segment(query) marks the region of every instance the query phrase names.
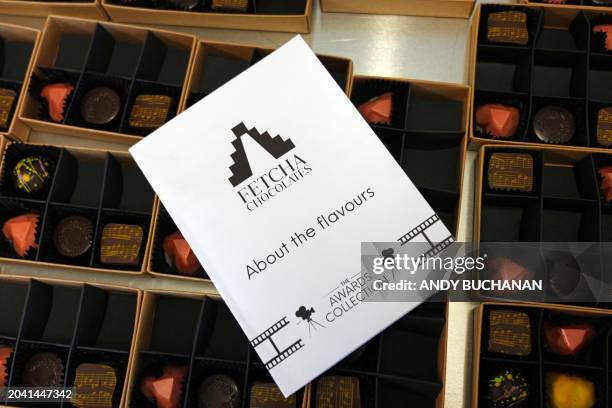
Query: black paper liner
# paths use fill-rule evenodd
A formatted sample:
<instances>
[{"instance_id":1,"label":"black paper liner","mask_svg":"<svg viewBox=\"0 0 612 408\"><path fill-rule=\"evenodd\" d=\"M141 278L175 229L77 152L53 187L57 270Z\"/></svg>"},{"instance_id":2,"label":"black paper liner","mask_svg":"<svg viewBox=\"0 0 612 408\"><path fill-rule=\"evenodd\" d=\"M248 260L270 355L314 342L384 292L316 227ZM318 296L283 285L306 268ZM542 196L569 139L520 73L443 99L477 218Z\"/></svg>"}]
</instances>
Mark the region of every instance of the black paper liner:
<instances>
[{"instance_id":1,"label":"black paper liner","mask_svg":"<svg viewBox=\"0 0 612 408\"><path fill-rule=\"evenodd\" d=\"M242 362L247 361L249 354L249 345L250 343L226 304L222 301L209 298L206 298L204 302L202 316L198 332L199 332L194 356L199 357L229 361ZM251 357L255 356L255 353L250 352Z\"/></svg>"},{"instance_id":2,"label":"black paper liner","mask_svg":"<svg viewBox=\"0 0 612 408\"><path fill-rule=\"evenodd\" d=\"M481 12L478 39L478 44L488 44L509 47L531 47L533 46L542 13L540 10L526 7L505 5L492 4L482 5ZM527 45L519 45L491 42L487 40L487 36L488 18L489 14L504 11L521 11L526 13L527 17L527 27L529 35L529 40Z\"/></svg>"},{"instance_id":3,"label":"black paper liner","mask_svg":"<svg viewBox=\"0 0 612 408\"><path fill-rule=\"evenodd\" d=\"M0 194L6 197L15 197L27 199L31 199L46 200L49 195L53 183L55 178L56 168L60 158L61 149L56 147L48 146L26 145L27 144L12 143L5 149L1 179ZM29 193L16 188L13 178L13 171L18 162L25 157L41 157L47 160L49 164L47 168L49 176L43 188L37 191Z\"/></svg>"},{"instance_id":4,"label":"black paper liner","mask_svg":"<svg viewBox=\"0 0 612 408\"><path fill-rule=\"evenodd\" d=\"M144 256L147 240L150 222L150 215L140 213L130 212L119 210L103 209L100 215L94 241L94 257L92 263L92 267L107 269L115 269L129 271L140 271ZM110 223L117 223L138 225L142 227L143 231L143 235L139 255L139 261L137 265L109 265L102 263L100 259L101 249L101 240L104 227Z\"/></svg>"},{"instance_id":5,"label":"black paper liner","mask_svg":"<svg viewBox=\"0 0 612 408\"><path fill-rule=\"evenodd\" d=\"M109 3L123 6L128 7L153 8L158 8L158 4L159 4L161 0L110 0Z\"/></svg>"},{"instance_id":6,"label":"black paper liner","mask_svg":"<svg viewBox=\"0 0 612 408\"><path fill-rule=\"evenodd\" d=\"M14 360L12 380L10 387L20 387L24 386L23 379L24 368L30 358L39 353L46 352L50 352L56 354L62 361L64 368L62 383L63 384L65 378L66 370L70 348L67 346L61 346L51 343L20 341L18 345L17 353L14 354ZM28 406L37 406L35 404Z\"/></svg>"},{"instance_id":7,"label":"black paper liner","mask_svg":"<svg viewBox=\"0 0 612 408\"><path fill-rule=\"evenodd\" d=\"M145 136L157 129L141 129L130 126L129 122L131 113L136 99L139 95L146 94L161 95L170 96L172 99L166 122L171 120L177 113L178 105L181 95L181 87L166 85L155 82L140 80L136 80L133 84L131 92L124 115L121 126L121 131L127 133L141 136Z\"/></svg>"},{"instance_id":8,"label":"black paper liner","mask_svg":"<svg viewBox=\"0 0 612 408\"><path fill-rule=\"evenodd\" d=\"M436 406L436 400L442 388L440 384L409 380L397 377L381 376L376 379L376 393L377 399L376 408L402 408L406 406L406 402L409 402L411 408L427 408Z\"/></svg>"},{"instance_id":9,"label":"black paper liner","mask_svg":"<svg viewBox=\"0 0 612 408\"><path fill-rule=\"evenodd\" d=\"M514 308L511 306L494 306L486 309L483 315L481 337L481 356L505 360L520 361L527 361L538 362L540 358L540 345L538 336L540 325L540 311L529 308ZM491 333L490 326L490 314L494 311L509 311L525 313L529 317L530 331L530 337L531 351L527 356L522 356L506 354L490 351L488 345Z\"/></svg>"},{"instance_id":10,"label":"black paper liner","mask_svg":"<svg viewBox=\"0 0 612 408\"><path fill-rule=\"evenodd\" d=\"M275 14L288 15L295 14L300 15L306 13L306 7L307 3L306 0L294 0L290 1L280 0L254 0L256 14Z\"/></svg>"},{"instance_id":11,"label":"black paper liner","mask_svg":"<svg viewBox=\"0 0 612 408\"><path fill-rule=\"evenodd\" d=\"M101 207L145 214L151 214L154 200L154 192L141 171L132 159L110 153L107 156L107 168L104 183L104 189Z\"/></svg>"},{"instance_id":12,"label":"black paper liner","mask_svg":"<svg viewBox=\"0 0 612 408\"><path fill-rule=\"evenodd\" d=\"M512 48L496 45L483 44L478 46L476 66L475 89L493 92L504 93L528 93L531 87L532 65L533 54L531 50L527 48Z\"/></svg>"},{"instance_id":13,"label":"black paper liner","mask_svg":"<svg viewBox=\"0 0 612 408\"><path fill-rule=\"evenodd\" d=\"M81 74L76 71L65 70L61 69L38 66L35 70L31 77L28 89L28 93L39 105L37 117L33 118L56 123L65 123L67 116L67 112L75 93L79 80ZM64 110L64 119L60 122L56 122L52 120L49 114L49 107L46 99L39 96L45 86L53 83L71 83L75 88L70 92L66 98Z\"/></svg>"},{"instance_id":14,"label":"black paper liner","mask_svg":"<svg viewBox=\"0 0 612 408\"><path fill-rule=\"evenodd\" d=\"M163 368L168 365L185 366L189 370L190 361L188 356L183 356L150 352L141 352L136 363L137 371L134 376L134 380L133 389L127 391L131 393L131 398L130 407L137 408L156 408L157 406L154 402L147 399L140 389L142 380L148 376L159 377L163 375ZM182 397L179 406L183 406L189 373L188 370L182 385Z\"/></svg>"},{"instance_id":15,"label":"black paper liner","mask_svg":"<svg viewBox=\"0 0 612 408\"><path fill-rule=\"evenodd\" d=\"M22 215L27 213L34 212L39 214L38 224L35 236L35 242L39 244L44 222L45 205L43 202L22 200L16 200L4 198L0 198L0 228L5 222L11 218ZM35 260L38 250L37 248L30 248L24 257L20 257L13 248L11 243L2 235L0 238L0 257L12 258L30 260Z\"/></svg>"},{"instance_id":16,"label":"black paper liner","mask_svg":"<svg viewBox=\"0 0 612 408\"><path fill-rule=\"evenodd\" d=\"M378 361L379 361L382 336L378 335L348 355L336 365L336 368L341 369L353 370L372 373L374 376L378 371Z\"/></svg>"},{"instance_id":17,"label":"black paper liner","mask_svg":"<svg viewBox=\"0 0 612 408\"><path fill-rule=\"evenodd\" d=\"M547 375L551 373L558 373L581 377L590 381L594 384L595 390L595 403L594 408L603 408L607 407L606 402L606 376L604 371L594 370L578 366L574 367L562 365L546 364L542 368L542 389L544 405L543 406L549 407L553 406L550 400L550 397L547 390Z\"/></svg>"},{"instance_id":18,"label":"black paper liner","mask_svg":"<svg viewBox=\"0 0 612 408\"><path fill-rule=\"evenodd\" d=\"M606 39L606 34L603 32L595 32L594 27L601 24L612 24L612 15L602 13L591 18L590 23L591 30L590 35L591 53L608 54L612 54L612 51L606 49L605 45Z\"/></svg>"},{"instance_id":19,"label":"black paper liner","mask_svg":"<svg viewBox=\"0 0 612 408\"><path fill-rule=\"evenodd\" d=\"M178 272L175 268L168 264L163 247L163 242L166 236L178 231L178 229L169 215L162 205L159 210L153 241L153 249L151 255L151 271L173 275L196 277L206 279L209 277L201 266L199 271L192 275L185 275Z\"/></svg>"},{"instance_id":20,"label":"black paper liner","mask_svg":"<svg viewBox=\"0 0 612 408\"><path fill-rule=\"evenodd\" d=\"M234 362L230 362L221 360L196 358L194 359L190 374L186 405L188 407L194 407L199 406L198 401L198 397L200 384L210 376L219 374L226 375L233 379L237 383L240 390L241 402L240 406L245 406L245 387L247 368L246 364Z\"/></svg>"},{"instance_id":21,"label":"black paper liner","mask_svg":"<svg viewBox=\"0 0 612 408\"><path fill-rule=\"evenodd\" d=\"M483 174L483 183L482 188L483 194L507 195L535 197L540 197L542 190L542 172L543 160L541 152L532 150L524 150L512 148L495 148L493 149L487 149L484 157ZM488 177L488 170L491 156L496 153L526 154L532 157L533 161L533 187L531 192L524 192L516 190L494 189L489 186Z\"/></svg>"},{"instance_id":22,"label":"black paper liner","mask_svg":"<svg viewBox=\"0 0 612 408\"><path fill-rule=\"evenodd\" d=\"M376 378L368 375L362 374L358 372L351 372L345 373L341 371L337 371L332 369L318 378L311 382L310 405L312 407L317 407L317 390L318 382L321 377L330 376L335 376L356 377L359 381L359 385L361 408L376 408L376 397L375 393L376 383Z\"/></svg>"},{"instance_id":23,"label":"black paper liner","mask_svg":"<svg viewBox=\"0 0 612 408\"><path fill-rule=\"evenodd\" d=\"M207 93L203 92L191 92L188 97L187 102L186 108L188 108L198 102L206 96L208 95Z\"/></svg>"},{"instance_id":24,"label":"black paper liner","mask_svg":"<svg viewBox=\"0 0 612 408\"><path fill-rule=\"evenodd\" d=\"M450 192L442 190L420 187L418 188L420 192L434 210L447 228L454 234L458 227L457 222L459 199L459 192Z\"/></svg>"},{"instance_id":25,"label":"black paper liner","mask_svg":"<svg viewBox=\"0 0 612 408\"><path fill-rule=\"evenodd\" d=\"M161 9L175 10L184 11L193 11L191 12L200 11L204 11L204 5L203 7L204 0L193 0L198 2L193 8L189 9L186 5L180 4L182 0L160 0L156 2L156 8Z\"/></svg>"},{"instance_id":26,"label":"black paper liner","mask_svg":"<svg viewBox=\"0 0 612 408\"><path fill-rule=\"evenodd\" d=\"M439 383L437 362L440 338L444 327L444 319L420 319L407 316L401 319L383 332L380 354L379 367L379 373L383 374L432 382ZM405 352L398 354L397 351L403 348Z\"/></svg>"},{"instance_id":27,"label":"black paper liner","mask_svg":"<svg viewBox=\"0 0 612 408\"><path fill-rule=\"evenodd\" d=\"M608 146L603 145L598 142L597 137L597 130L598 114L600 109L607 107L612 107L612 102L600 102L591 100L588 104L588 120L589 136L588 140L589 142L589 146L596 148L612 149L612 145Z\"/></svg>"},{"instance_id":28,"label":"black paper liner","mask_svg":"<svg viewBox=\"0 0 612 408\"><path fill-rule=\"evenodd\" d=\"M127 369L129 354L96 349L82 348L78 348L73 351L69 368L66 375L66 387L74 387L74 383L77 369L80 364L101 364L110 366L115 369L115 374L117 380L113 396L113 408L119 407L123 391ZM71 407L76 406L67 402L66 406Z\"/></svg>"},{"instance_id":29,"label":"black paper liner","mask_svg":"<svg viewBox=\"0 0 612 408\"><path fill-rule=\"evenodd\" d=\"M0 131L7 131L11 125L13 117L15 113L17 104L19 100L22 86L21 82L17 81L1 80L0 78L0 89L9 89L15 91L16 95L12 105L5 125L0 127Z\"/></svg>"},{"instance_id":30,"label":"black paper liner","mask_svg":"<svg viewBox=\"0 0 612 408\"><path fill-rule=\"evenodd\" d=\"M588 147L588 138L585 99L558 98L552 97L533 97L531 108L530 123L526 133L525 142L538 143L546 145L565 146L577 146ZM575 132L572 138L566 143L547 143L541 140L535 135L534 127L534 120L536 115L541 108L548 106L560 106L565 108L571 112L574 118L575 124Z\"/></svg>"},{"instance_id":31,"label":"black paper liner","mask_svg":"<svg viewBox=\"0 0 612 408\"><path fill-rule=\"evenodd\" d=\"M556 28L548 28L541 24L535 47L536 49L545 50L587 51L589 39L589 29L588 20L583 12L579 12L571 22L567 30L563 30ZM566 0L566 4L579 4L580 0ZM568 44L568 40L572 43ZM565 44L559 44L565 42Z\"/></svg>"},{"instance_id":32,"label":"black paper liner","mask_svg":"<svg viewBox=\"0 0 612 408\"><path fill-rule=\"evenodd\" d=\"M575 199L564 199L544 197L543 201L542 224L542 242L597 242L600 240L599 203L591 200Z\"/></svg>"},{"instance_id":33,"label":"black paper liner","mask_svg":"<svg viewBox=\"0 0 612 408\"><path fill-rule=\"evenodd\" d=\"M401 159L403 151L403 143L404 137L403 133L398 130L381 127L378 125L372 125L372 129L376 134L380 140L385 146L389 152L398 163L401 163Z\"/></svg>"},{"instance_id":34,"label":"black paper liner","mask_svg":"<svg viewBox=\"0 0 612 408\"><path fill-rule=\"evenodd\" d=\"M65 124L75 126L110 131L118 131L120 124L123 111L124 113L130 87L130 80L118 77L115 77L93 72L83 74L69 106L65 121ZM87 122L82 115L82 101L87 92L96 87L108 87L114 90L120 97L121 105L118 113L115 118L106 124L98 125Z\"/></svg>"},{"instance_id":35,"label":"black paper liner","mask_svg":"<svg viewBox=\"0 0 612 408\"><path fill-rule=\"evenodd\" d=\"M592 318L585 316L579 316L560 313L544 312L544 315L540 331L542 340L542 357L545 363L559 363L574 364L582 366L599 367L597 368L606 369L606 344L605 344L607 328L600 319ZM574 324L579 325L588 324L592 325L595 331L595 335L577 354L563 356L556 353L551 349L544 334L547 325L553 327Z\"/></svg>"},{"instance_id":36,"label":"black paper liner","mask_svg":"<svg viewBox=\"0 0 612 408\"><path fill-rule=\"evenodd\" d=\"M51 204L47 209L44 232L41 239L37 261L84 266L90 266L93 248L93 243L98 214L97 209L85 207L57 204ZM92 225L91 240L91 246L89 250L82 255L72 258L61 255L57 250L54 243L54 233L58 223L65 218L73 215L78 215L83 216L90 220Z\"/></svg>"},{"instance_id":37,"label":"black paper liner","mask_svg":"<svg viewBox=\"0 0 612 408\"><path fill-rule=\"evenodd\" d=\"M480 242L528 242L541 241L541 230L540 226L541 214L541 203L539 198L534 197L503 194L484 194L482 197L480 231Z\"/></svg>"},{"instance_id":38,"label":"black paper liner","mask_svg":"<svg viewBox=\"0 0 612 408\"><path fill-rule=\"evenodd\" d=\"M255 13L255 0L248 0L248 9L246 12L242 11L222 10L212 10L212 0L201 0L201 5L202 11L211 13L232 14L251 14Z\"/></svg>"},{"instance_id":39,"label":"black paper liner","mask_svg":"<svg viewBox=\"0 0 612 408\"><path fill-rule=\"evenodd\" d=\"M559 98L585 98L587 91L587 57L586 53L579 53L564 51L536 50L534 58L534 63L532 69L532 95Z\"/></svg>"},{"instance_id":40,"label":"black paper liner","mask_svg":"<svg viewBox=\"0 0 612 408\"><path fill-rule=\"evenodd\" d=\"M409 90L409 84L395 81L380 79L369 79L355 85L350 99L357 108L372 99L388 92L392 92L392 104L391 125L381 124L371 124L380 127L389 127L402 130L405 128L405 121Z\"/></svg>"}]
</instances>

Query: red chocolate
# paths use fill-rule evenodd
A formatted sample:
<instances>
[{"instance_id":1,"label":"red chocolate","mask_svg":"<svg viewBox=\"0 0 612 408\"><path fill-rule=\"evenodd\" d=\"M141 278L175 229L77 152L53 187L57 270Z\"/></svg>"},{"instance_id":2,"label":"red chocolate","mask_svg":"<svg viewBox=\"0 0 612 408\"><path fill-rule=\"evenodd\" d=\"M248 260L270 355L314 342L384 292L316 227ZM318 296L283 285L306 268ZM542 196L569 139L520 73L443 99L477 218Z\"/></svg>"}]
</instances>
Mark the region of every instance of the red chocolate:
<instances>
[{"instance_id":1,"label":"red chocolate","mask_svg":"<svg viewBox=\"0 0 612 408\"><path fill-rule=\"evenodd\" d=\"M24 257L27 253L29 249L38 247L38 245L35 241L35 238L39 215L35 213L28 213L10 219L5 222L2 229L2 232L5 238L11 242L15 251L20 257Z\"/></svg>"},{"instance_id":2,"label":"red chocolate","mask_svg":"<svg viewBox=\"0 0 612 408\"><path fill-rule=\"evenodd\" d=\"M511 138L516 132L519 124L520 114L518 108L500 104L486 104L478 107L476 113L476 122L479 127L483 128L485 132L492 135L493 138Z\"/></svg>"},{"instance_id":3,"label":"red chocolate","mask_svg":"<svg viewBox=\"0 0 612 408\"><path fill-rule=\"evenodd\" d=\"M154 400L158 408L179 408L182 395L182 384L184 379L187 374L187 366L177 366L169 365L163 368L163 374L160 378L150 377L144 378L141 383L141 392L150 400Z\"/></svg>"},{"instance_id":4,"label":"red chocolate","mask_svg":"<svg viewBox=\"0 0 612 408\"><path fill-rule=\"evenodd\" d=\"M598 172L602 180L600 187L601 191L606 202L612 202L612 166L605 167L599 168Z\"/></svg>"},{"instance_id":5,"label":"red chocolate","mask_svg":"<svg viewBox=\"0 0 612 408\"><path fill-rule=\"evenodd\" d=\"M359 106L358 110L367 121L372 124L382 124L391 125L392 105L392 92L388 92L373 98L367 102Z\"/></svg>"},{"instance_id":6,"label":"red chocolate","mask_svg":"<svg viewBox=\"0 0 612 408\"><path fill-rule=\"evenodd\" d=\"M0 347L0 390L5 386L8 378L8 369L7 364L8 360L13 352L12 348L8 346Z\"/></svg>"},{"instance_id":7,"label":"red chocolate","mask_svg":"<svg viewBox=\"0 0 612 408\"><path fill-rule=\"evenodd\" d=\"M578 353L595 337L595 329L590 324L581 324L562 326L553 326L549 324L545 324L544 329L544 333L547 344L554 353L564 356L570 356Z\"/></svg>"},{"instance_id":8,"label":"red chocolate","mask_svg":"<svg viewBox=\"0 0 612 408\"><path fill-rule=\"evenodd\" d=\"M48 104L49 111L49 115L53 121L60 122L64 119L64 115L66 100L75 87L71 84L67 83L56 83L47 85L43 88L40 94L41 97L45 98Z\"/></svg>"},{"instance_id":9,"label":"red chocolate","mask_svg":"<svg viewBox=\"0 0 612 408\"><path fill-rule=\"evenodd\" d=\"M612 51L612 25L610 24L600 24L602 25L597 25L593 27L593 32L601 32L605 33L606 37L605 42L605 46L606 50L611 51Z\"/></svg>"},{"instance_id":10,"label":"red chocolate","mask_svg":"<svg viewBox=\"0 0 612 408\"><path fill-rule=\"evenodd\" d=\"M170 235L169 235L164 238L163 247L166 255L174 261L173 263L175 268L179 273L187 275L194 275L201 267L201 266L193 251L180 232L178 231Z\"/></svg>"}]
</instances>

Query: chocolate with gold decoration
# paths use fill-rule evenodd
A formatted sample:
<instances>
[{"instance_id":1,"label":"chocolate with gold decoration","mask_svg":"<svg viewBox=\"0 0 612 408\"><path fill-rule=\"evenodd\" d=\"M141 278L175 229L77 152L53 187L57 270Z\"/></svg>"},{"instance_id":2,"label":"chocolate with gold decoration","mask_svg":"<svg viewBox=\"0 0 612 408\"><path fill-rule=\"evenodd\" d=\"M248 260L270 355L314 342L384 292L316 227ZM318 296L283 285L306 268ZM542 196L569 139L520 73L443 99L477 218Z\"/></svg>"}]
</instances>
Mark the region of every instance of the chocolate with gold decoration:
<instances>
[{"instance_id":1,"label":"chocolate with gold decoration","mask_svg":"<svg viewBox=\"0 0 612 408\"><path fill-rule=\"evenodd\" d=\"M28 193L36 192L42 189L50 177L50 174L48 170L49 162L46 158L42 157L29 156L19 160L13 169L13 180L15 188L21 191Z\"/></svg>"},{"instance_id":2,"label":"chocolate with gold decoration","mask_svg":"<svg viewBox=\"0 0 612 408\"><path fill-rule=\"evenodd\" d=\"M215 11L223 11L244 12L248 12L249 0L212 0L211 8Z\"/></svg>"},{"instance_id":3,"label":"chocolate with gold decoration","mask_svg":"<svg viewBox=\"0 0 612 408\"><path fill-rule=\"evenodd\" d=\"M80 408L113 408L113 397L117 383L117 375L116 370L109 365L85 363L79 365L76 369L76 374L74 382L74 396L70 404Z\"/></svg>"},{"instance_id":4,"label":"chocolate with gold decoration","mask_svg":"<svg viewBox=\"0 0 612 408\"><path fill-rule=\"evenodd\" d=\"M140 255L144 232L142 226L137 225L114 223L110 223L104 226L102 234L100 259L103 264L110 265L122 265L135 266L140 263Z\"/></svg>"},{"instance_id":5,"label":"chocolate with gold decoration","mask_svg":"<svg viewBox=\"0 0 612 408\"><path fill-rule=\"evenodd\" d=\"M137 96L131 111L129 119L129 126L140 129L156 129L162 126L167 121L173 100L170 96L162 95L156 95L142 94Z\"/></svg>"},{"instance_id":6,"label":"chocolate with gold decoration","mask_svg":"<svg viewBox=\"0 0 612 408\"><path fill-rule=\"evenodd\" d=\"M17 94L14 90L5 88L0 88L0 129L7 129L10 123L11 113L17 97Z\"/></svg>"},{"instance_id":7,"label":"chocolate with gold decoration","mask_svg":"<svg viewBox=\"0 0 612 408\"><path fill-rule=\"evenodd\" d=\"M316 408L334 408L338 407L357 408L361 408L359 379L355 377L341 376L325 376L318 379L316 390Z\"/></svg>"},{"instance_id":8,"label":"chocolate with gold decoration","mask_svg":"<svg viewBox=\"0 0 612 408\"><path fill-rule=\"evenodd\" d=\"M489 332L488 351L503 354L517 356L528 356L531 352L531 328L529 316L525 313L511 310L492 310L489 316Z\"/></svg>"},{"instance_id":9,"label":"chocolate with gold decoration","mask_svg":"<svg viewBox=\"0 0 612 408\"><path fill-rule=\"evenodd\" d=\"M522 192L531 192L533 189L533 173L534 165L532 156L525 153L515 153L495 152L490 157L487 173L488 187L494 190L514 190Z\"/></svg>"},{"instance_id":10,"label":"chocolate with gold decoration","mask_svg":"<svg viewBox=\"0 0 612 408\"><path fill-rule=\"evenodd\" d=\"M522 11L502 11L489 14L487 26L487 40L496 43L505 43L519 45L526 45L529 41L529 34L527 26L527 14Z\"/></svg>"},{"instance_id":11,"label":"chocolate with gold decoration","mask_svg":"<svg viewBox=\"0 0 612 408\"><path fill-rule=\"evenodd\" d=\"M257 383L251 386L251 395L249 408L296 408L296 398L294 394L288 398L285 398L275 383Z\"/></svg>"}]
</instances>

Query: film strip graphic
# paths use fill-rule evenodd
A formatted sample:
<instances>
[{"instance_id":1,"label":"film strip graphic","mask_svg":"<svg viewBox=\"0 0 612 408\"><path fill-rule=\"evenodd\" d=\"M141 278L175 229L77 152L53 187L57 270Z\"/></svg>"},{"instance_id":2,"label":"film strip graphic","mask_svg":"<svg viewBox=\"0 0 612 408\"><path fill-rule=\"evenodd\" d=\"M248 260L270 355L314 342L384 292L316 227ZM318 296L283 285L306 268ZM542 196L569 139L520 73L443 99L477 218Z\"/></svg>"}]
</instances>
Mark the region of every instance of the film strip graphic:
<instances>
[{"instance_id":1,"label":"film strip graphic","mask_svg":"<svg viewBox=\"0 0 612 408\"><path fill-rule=\"evenodd\" d=\"M452 244L456 240L451 236L446 237L440 241L436 239L437 240L432 241L426 231L436 224L442 222L436 213L405 234L397 239L401 246L405 245L414 239L421 236L423 236L428 243L432 247L423 254L426 257L431 257L436 255Z\"/></svg>"},{"instance_id":2,"label":"film strip graphic","mask_svg":"<svg viewBox=\"0 0 612 408\"><path fill-rule=\"evenodd\" d=\"M303 341L299 339L283 350L279 350L279 349L271 337L289 324L286 315L262 333L250 341L252 346L255 348L268 340L277 354L264 364L268 370L269 370L276 366L304 346Z\"/></svg>"}]
</instances>

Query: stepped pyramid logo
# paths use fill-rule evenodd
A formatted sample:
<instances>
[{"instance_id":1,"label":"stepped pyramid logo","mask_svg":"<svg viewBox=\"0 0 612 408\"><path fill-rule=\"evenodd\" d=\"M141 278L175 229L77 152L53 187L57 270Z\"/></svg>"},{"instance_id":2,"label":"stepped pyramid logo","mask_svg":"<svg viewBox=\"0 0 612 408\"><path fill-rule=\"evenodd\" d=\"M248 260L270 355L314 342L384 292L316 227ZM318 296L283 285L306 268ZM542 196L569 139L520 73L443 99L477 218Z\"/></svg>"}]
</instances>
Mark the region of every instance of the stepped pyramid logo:
<instances>
[{"instance_id":1,"label":"stepped pyramid logo","mask_svg":"<svg viewBox=\"0 0 612 408\"><path fill-rule=\"evenodd\" d=\"M242 121L232 129L235 139L231 142L235 150L230 156L233 160L233 164L229 168L233 175L228 179L234 188L253 175L252 170L242 142L242 137L248 135L254 140L271 155L276 159L280 158L295 147L294 143L289 139L283 140L279 134L273 137L267 132L261 133L254 127L249 130Z\"/></svg>"}]
</instances>

